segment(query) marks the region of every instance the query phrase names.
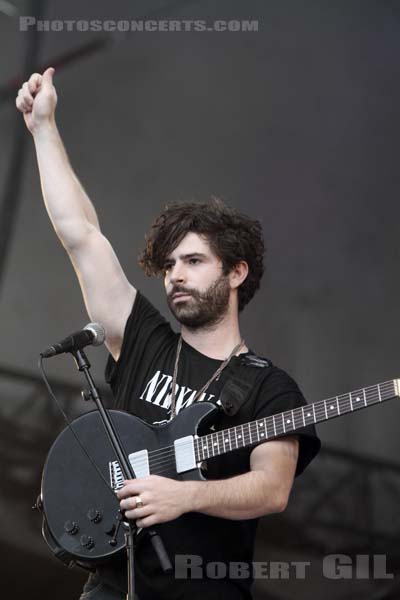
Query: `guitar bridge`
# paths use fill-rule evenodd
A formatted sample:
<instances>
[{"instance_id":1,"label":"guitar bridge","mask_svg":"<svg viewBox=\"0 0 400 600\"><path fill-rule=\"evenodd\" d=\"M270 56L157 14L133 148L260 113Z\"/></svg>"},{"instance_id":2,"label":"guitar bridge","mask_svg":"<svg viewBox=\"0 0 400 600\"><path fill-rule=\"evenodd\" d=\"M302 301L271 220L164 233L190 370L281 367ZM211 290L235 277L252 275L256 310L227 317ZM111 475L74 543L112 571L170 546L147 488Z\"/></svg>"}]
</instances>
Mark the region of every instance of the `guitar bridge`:
<instances>
[{"instance_id":1,"label":"guitar bridge","mask_svg":"<svg viewBox=\"0 0 400 600\"><path fill-rule=\"evenodd\" d=\"M114 492L115 492L122 488L124 479L120 466L118 461L109 462L109 466L110 484Z\"/></svg>"},{"instance_id":2,"label":"guitar bridge","mask_svg":"<svg viewBox=\"0 0 400 600\"><path fill-rule=\"evenodd\" d=\"M148 456L148 450L142 450L131 454L128 457L136 478L141 478L150 475ZM117 491L123 487L124 476L118 461L109 462L110 483L113 490Z\"/></svg>"}]
</instances>

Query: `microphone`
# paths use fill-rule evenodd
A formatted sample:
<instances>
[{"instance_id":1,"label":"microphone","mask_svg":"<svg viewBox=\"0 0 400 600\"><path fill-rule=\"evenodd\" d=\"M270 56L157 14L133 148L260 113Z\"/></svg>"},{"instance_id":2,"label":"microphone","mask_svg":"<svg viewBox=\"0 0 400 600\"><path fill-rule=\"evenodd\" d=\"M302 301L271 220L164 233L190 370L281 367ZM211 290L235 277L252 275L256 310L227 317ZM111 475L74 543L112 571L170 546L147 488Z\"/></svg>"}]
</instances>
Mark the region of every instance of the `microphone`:
<instances>
[{"instance_id":1,"label":"microphone","mask_svg":"<svg viewBox=\"0 0 400 600\"><path fill-rule=\"evenodd\" d=\"M46 348L41 354L41 358L48 358L62 353L73 352L81 349L89 345L93 345L95 346L104 344L106 333L104 327L99 323L89 323L81 330L74 333L55 344Z\"/></svg>"}]
</instances>

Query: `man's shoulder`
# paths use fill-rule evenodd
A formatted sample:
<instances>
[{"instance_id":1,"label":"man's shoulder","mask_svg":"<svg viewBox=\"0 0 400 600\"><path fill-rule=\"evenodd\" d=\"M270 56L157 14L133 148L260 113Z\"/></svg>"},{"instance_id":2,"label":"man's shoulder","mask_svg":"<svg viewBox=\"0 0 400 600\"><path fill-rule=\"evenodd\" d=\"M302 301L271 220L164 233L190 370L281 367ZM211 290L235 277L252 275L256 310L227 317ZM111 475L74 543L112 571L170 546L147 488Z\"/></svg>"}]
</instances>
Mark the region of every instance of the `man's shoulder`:
<instances>
[{"instance_id":1,"label":"man's shoulder","mask_svg":"<svg viewBox=\"0 0 400 600\"><path fill-rule=\"evenodd\" d=\"M258 370L267 378L273 380L283 380L289 382L294 382L293 378L287 371L273 363L271 359L263 356L258 355L251 351L239 356L239 365L251 368L247 370Z\"/></svg>"},{"instance_id":2,"label":"man's shoulder","mask_svg":"<svg viewBox=\"0 0 400 600\"><path fill-rule=\"evenodd\" d=\"M153 323L165 325L171 327L171 323L167 320L149 298L139 290L137 290L136 295L127 324L127 329L132 328L141 328L145 327L149 324Z\"/></svg>"},{"instance_id":3,"label":"man's shoulder","mask_svg":"<svg viewBox=\"0 0 400 600\"><path fill-rule=\"evenodd\" d=\"M241 355L238 362L239 368L235 370L236 379L241 379L253 388L253 393L272 394L286 392L292 392L301 393L297 383L291 375L285 370L274 364L270 358L258 355L251 351L251 352Z\"/></svg>"}]
</instances>

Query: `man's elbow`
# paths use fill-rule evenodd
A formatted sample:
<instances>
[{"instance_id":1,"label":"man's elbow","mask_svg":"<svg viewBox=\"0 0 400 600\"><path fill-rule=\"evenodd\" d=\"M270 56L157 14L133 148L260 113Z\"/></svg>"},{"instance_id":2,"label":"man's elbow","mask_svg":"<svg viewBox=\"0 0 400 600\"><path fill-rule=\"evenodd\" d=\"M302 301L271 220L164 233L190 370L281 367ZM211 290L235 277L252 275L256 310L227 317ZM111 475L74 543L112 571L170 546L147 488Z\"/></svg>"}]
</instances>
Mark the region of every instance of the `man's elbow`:
<instances>
[{"instance_id":1,"label":"man's elbow","mask_svg":"<svg viewBox=\"0 0 400 600\"><path fill-rule=\"evenodd\" d=\"M276 499L274 512L277 513L281 513L285 511L287 507L289 499L289 495L281 495Z\"/></svg>"},{"instance_id":2,"label":"man's elbow","mask_svg":"<svg viewBox=\"0 0 400 600\"><path fill-rule=\"evenodd\" d=\"M269 497L262 502L257 511L257 517L266 516L271 514L275 514L284 512L287 507L289 498L288 495L281 494L283 495L275 495L273 498Z\"/></svg>"},{"instance_id":3,"label":"man's elbow","mask_svg":"<svg viewBox=\"0 0 400 600\"><path fill-rule=\"evenodd\" d=\"M281 513L285 511L287 507L289 501L290 491L284 490L277 490L276 492L270 500L269 505L269 514Z\"/></svg>"}]
</instances>

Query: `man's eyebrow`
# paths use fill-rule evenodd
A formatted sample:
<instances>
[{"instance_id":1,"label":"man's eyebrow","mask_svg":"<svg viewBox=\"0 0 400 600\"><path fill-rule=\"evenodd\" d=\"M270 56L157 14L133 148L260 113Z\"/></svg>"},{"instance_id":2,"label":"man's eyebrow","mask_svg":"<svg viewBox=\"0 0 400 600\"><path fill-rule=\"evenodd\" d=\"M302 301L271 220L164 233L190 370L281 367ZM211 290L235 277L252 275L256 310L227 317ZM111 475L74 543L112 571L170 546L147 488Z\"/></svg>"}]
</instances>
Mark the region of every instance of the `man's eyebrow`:
<instances>
[{"instance_id":1,"label":"man's eyebrow","mask_svg":"<svg viewBox=\"0 0 400 600\"><path fill-rule=\"evenodd\" d=\"M180 254L179 259L183 260L187 260L193 258L207 258L207 255L203 253L199 252L192 252L194 253ZM170 262L175 260L171 257L167 257L165 261L165 263Z\"/></svg>"},{"instance_id":2,"label":"man's eyebrow","mask_svg":"<svg viewBox=\"0 0 400 600\"><path fill-rule=\"evenodd\" d=\"M207 257L206 254L199 252L195 252L191 253L180 255L181 260L182 259L199 258L205 258Z\"/></svg>"}]
</instances>

